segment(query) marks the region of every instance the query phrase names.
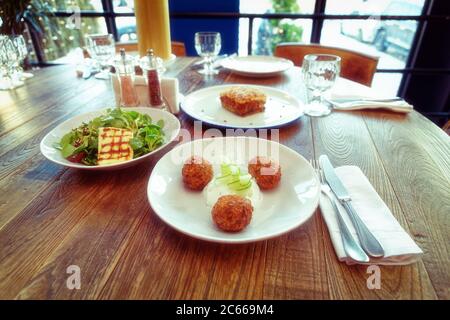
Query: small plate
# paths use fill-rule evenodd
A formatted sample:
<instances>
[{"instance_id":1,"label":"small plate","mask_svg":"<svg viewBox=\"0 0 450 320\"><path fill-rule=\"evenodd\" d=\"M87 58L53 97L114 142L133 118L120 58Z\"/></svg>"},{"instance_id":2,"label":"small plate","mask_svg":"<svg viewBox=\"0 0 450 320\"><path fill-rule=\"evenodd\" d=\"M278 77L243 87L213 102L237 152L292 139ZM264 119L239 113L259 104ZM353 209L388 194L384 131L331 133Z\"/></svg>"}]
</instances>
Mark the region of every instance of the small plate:
<instances>
[{"instance_id":1,"label":"small plate","mask_svg":"<svg viewBox=\"0 0 450 320\"><path fill-rule=\"evenodd\" d=\"M242 243L262 240L278 236L296 228L306 222L313 214L318 204L319 198L319 183L313 169L306 159L293 150L274 141L250 137L227 137L203 139L185 143L173 149L161 158L152 171L148 184L147 191L149 202L155 213L166 223L175 229L192 237L209 241L225 243ZM216 175L219 171L220 163L224 156L246 169L249 160L256 156L267 156L280 163L282 175L280 184L276 189L269 191L262 191L263 198L260 206L254 210L252 219L249 225L241 232L233 233L224 232L217 228L211 219L211 209L207 205L203 193L191 191L185 188L182 181L181 171L184 161L192 155L199 155L211 162Z\"/></svg>"},{"instance_id":2,"label":"small plate","mask_svg":"<svg viewBox=\"0 0 450 320\"><path fill-rule=\"evenodd\" d=\"M186 96L181 104L182 109L189 115L194 118L215 126L233 128L270 128L283 126L300 118L303 114L303 106L300 101L285 91L265 86L245 85L222 85L209 87L193 92ZM230 87L237 87L235 86L252 87L257 88L266 94L267 100L264 111L246 116L242 117L235 114L223 108L220 99L220 93Z\"/></svg>"},{"instance_id":3,"label":"small plate","mask_svg":"<svg viewBox=\"0 0 450 320\"><path fill-rule=\"evenodd\" d=\"M107 109L100 110L91 112L76 116L60 124L47 134L40 143L40 149L42 154L51 161L67 167L89 170L104 170L119 169L131 166L136 164L151 156L151 155L164 148L178 136L180 129L180 121L172 114L163 110L146 107L134 107L132 108L123 108L126 110L132 110L144 114L148 114L153 120L155 122L162 119L165 124L163 130L165 134L165 141L163 145L151 152L138 158L119 163L98 166L89 166L82 164L71 162L62 157L60 150L57 150L53 145L61 140L62 136L80 125L84 122L88 122L96 117L105 114Z\"/></svg>"},{"instance_id":4,"label":"small plate","mask_svg":"<svg viewBox=\"0 0 450 320\"><path fill-rule=\"evenodd\" d=\"M293 66L293 62L289 60L282 58L270 56L246 56L244 57L237 57L233 58L225 59L221 62L222 67L242 76L262 78L267 77L271 77L276 76L291 68Z\"/></svg>"}]
</instances>

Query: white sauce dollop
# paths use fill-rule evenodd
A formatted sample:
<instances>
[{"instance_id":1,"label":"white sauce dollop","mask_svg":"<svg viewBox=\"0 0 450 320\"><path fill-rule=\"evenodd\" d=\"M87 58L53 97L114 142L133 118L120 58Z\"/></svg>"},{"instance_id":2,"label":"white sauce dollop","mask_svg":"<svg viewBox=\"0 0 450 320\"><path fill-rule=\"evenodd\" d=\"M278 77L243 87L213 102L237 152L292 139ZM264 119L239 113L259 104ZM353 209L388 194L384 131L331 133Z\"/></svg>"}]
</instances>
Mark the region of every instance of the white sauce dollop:
<instances>
[{"instance_id":1,"label":"white sauce dollop","mask_svg":"<svg viewBox=\"0 0 450 320\"><path fill-rule=\"evenodd\" d=\"M220 196L234 194L240 195L240 194L231 189L225 184L220 182L214 179L204 188L203 193L205 197L207 205L212 208L217 201ZM251 201L252 205L255 211L261 204L262 200L262 194L255 180L252 178L252 184L250 188L246 192L245 198Z\"/></svg>"}]
</instances>

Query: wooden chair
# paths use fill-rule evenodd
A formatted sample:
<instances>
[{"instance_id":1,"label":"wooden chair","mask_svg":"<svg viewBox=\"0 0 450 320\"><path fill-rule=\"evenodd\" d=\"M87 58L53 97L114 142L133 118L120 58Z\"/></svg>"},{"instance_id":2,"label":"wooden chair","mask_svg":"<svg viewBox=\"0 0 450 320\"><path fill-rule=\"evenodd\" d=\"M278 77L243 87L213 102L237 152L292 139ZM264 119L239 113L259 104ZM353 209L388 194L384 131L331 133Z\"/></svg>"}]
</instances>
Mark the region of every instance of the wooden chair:
<instances>
[{"instance_id":1,"label":"wooden chair","mask_svg":"<svg viewBox=\"0 0 450 320\"><path fill-rule=\"evenodd\" d=\"M171 43L171 47L172 53L176 55L178 57L182 56L186 56L186 51L185 46L183 42L172 41ZM122 48L124 48L127 52L132 51L138 51L138 49L137 42L125 42L121 43L116 43L115 48L117 53Z\"/></svg>"},{"instance_id":2,"label":"wooden chair","mask_svg":"<svg viewBox=\"0 0 450 320\"><path fill-rule=\"evenodd\" d=\"M183 42L172 41L171 44L172 53L178 57L185 56L186 56L186 50L185 46Z\"/></svg>"},{"instance_id":3,"label":"wooden chair","mask_svg":"<svg viewBox=\"0 0 450 320\"><path fill-rule=\"evenodd\" d=\"M449 122L448 120L444 126L443 125L443 129L450 137L450 119Z\"/></svg>"},{"instance_id":4,"label":"wooden chair","mask_svg":"<svg viewBox=\"0 0 450 320\"><path fill-rule=\"evenodd\" d=\"M371 86L378 62L379 57L372 56L358 52L341 48L324 46L317 44L282 43L276 46L274 54L276 56L285 58L290 60L297 66L301 66L305 55L317 53L318 54L329 54L336 55L341 57L341 76L348 79L358 82L367 86Z\"/></svg>"}]
</instances>

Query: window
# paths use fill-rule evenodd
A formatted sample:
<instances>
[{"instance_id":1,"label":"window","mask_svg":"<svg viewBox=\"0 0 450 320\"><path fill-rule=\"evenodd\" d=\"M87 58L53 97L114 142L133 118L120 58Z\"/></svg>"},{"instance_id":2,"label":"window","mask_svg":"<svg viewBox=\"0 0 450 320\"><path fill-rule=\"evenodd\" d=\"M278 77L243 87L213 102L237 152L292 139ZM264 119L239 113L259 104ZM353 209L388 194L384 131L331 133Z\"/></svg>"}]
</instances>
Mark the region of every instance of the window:
<instances>
[{"instance_id":1,"label":"window","mask_svg":"<svg viewBox=\"0 0 450 320\"><path fill-rule=\"evenodd\" d=\"M83 55L78 48L86 46L85 36L89 34L102 33L108 33L104 18L89 18L85 17L81 18L81 23L80 28L76 28L68 27L68 19L64 18L51 17L44 24L45 35L41 40L43 53L46 61L52 61L56 63L71 63L79 60L79 57Z\"/></svg>"},{"instance_id":2,"label":"window","mask_svg":"<svg viewBox=\"0 0 450 320\"><path fill-rule=\"evenodd\" d=\"M423 24L431 20L445 21L446 17L427 15L427 9L432 1L427 0L259 0L240 0L238 12L227 13L189 12L171 12L172 19L201 19L206 22L212 19L239 19L239 54L270 54L275 44L279 41L320 42L321 44L342 47L360 51L380 57L377 73L374 79L373 86L390 94L403 94L402 85L404 76L419 71L411 67L411 52L415 51ZM136 41L137 37L136 32L133 0L73 0L69 1L47 0L32 0L48 3L50 9L48 21L44 23L46 34L41 44L38 38L28 42L35 44L36 57L37 63L60 62L70 62L77 53L76 48L84 44L84 37L89 33L106 32L114 34L117 42ZM81 11L81 28L66 30L67 22L72 6L78 6Z\"/></svg>"},{"instance_id":3,"label":"window","mask_svg":"<svg viewBox=\"0 0 450 320\"><path fill-rule=\"evenodd\" d=\"M240 19L239 38L239 55L253 54L260 55L271 55L276 44L280 42L308 42L311 36L312 26L312 19L291 19L287 18L279 19L272 19L254 18L252 28L252 49L250 54L248 50L249 24L249 19ZM255 14L285 13L306 14L312 14L314 10L315 0L299 0L283 1L261 0L256 2L252 0L240 0L240 13Z\"/></svg>"},{"instance_id":4,"label":"window","mask_svg":"<svg viewBox=\"0 0 450 320\"><path fill-rule=\"evenodd\" d=\"M396 69L401 70L405 69L418 27L418 20L382 20L381 16L411 16L420 18L425 0L351 0L343 2L338 0L328 0L326 4L325 13L335 15L366 16L362 19L325 20L321 34L321 43L326 45L337 46L362 52L379 57L378 69ZM377 73L372 86L383 92L395 95L399 88L402 78L402 73Z\"/></svg>"},{"instance_id":5,"label":"window","mask_svg":"<svg viewBox=\"0 0 450 320\"><path fill-rule=\"evenodd\" d=\"M306 0L286 1L267 0L256 3L250 0L241 0L241 13L290 13L308 15L312 15L311 19L279 19L280 25L284 24L286 28L273 28L270 23L274 19L254 19L252 29L252 54L271 54L273 47L279 42L293 41L298 42L320 42L321 44L346 48L370 54L379 57L378 69L399 70L399 73L377 73L373 83L374 87L388 94L396 95L402 79L402 71L406 66L418 26L418 20L382 20L381 16L391 15L420 17L424 4L424 0L341 0L313 1ZM248 19L241 19L240 37L240 54L248 54L248 49L245 43L248 33ZM349 15L353 19L327 19L331 15ZM313 23L321 24L318 32L312 35ZM321 9L325 4L324 13L320 20L313 13L320 13ZM275 10L285 4L285 9L296 6L297 10ZM284 32L284 37L278 36L277 31ZM292 32L296 28L301 32ZM363 15L365 18L355 19Z\"/></svg>"},{"instance_id":6,"label":"window","mask_svg":"<svg viewBox=\"0 0 450 320\"><path fill-rule=\"evenodd\" d=\"M86 11L95 11L102 12L103 10L102 1L100 0L89 0L87 1L79 0L61 1L55 0L49 0L45 1L41 1L39 2L47 3L53 12L54 11L65 11L74 7L77 7L81 9L79 10Z\"/></svg>"},{"instance_id":7,"label":"window","mask_svg":"<svg viewBox=\"0 0 450 320\"><path fill-rule=\"evenodd\" d=\"M135 16L123 17L118 16L115 20L116 27L117 31L117 40L120 42L132 42L137 41L136 24L136 20ZM114 13L121 14L134 14L134 0L113 0L113 7Z\"/></svg>"}]
</instances>

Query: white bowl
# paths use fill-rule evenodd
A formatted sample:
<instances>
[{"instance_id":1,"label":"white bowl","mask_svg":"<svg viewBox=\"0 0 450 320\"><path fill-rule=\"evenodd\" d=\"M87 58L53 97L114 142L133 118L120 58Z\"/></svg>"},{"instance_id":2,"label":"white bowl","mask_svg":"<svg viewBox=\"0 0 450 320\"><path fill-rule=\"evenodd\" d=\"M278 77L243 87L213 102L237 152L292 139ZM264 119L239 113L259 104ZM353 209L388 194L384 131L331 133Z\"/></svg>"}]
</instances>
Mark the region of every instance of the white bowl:
<instances>
[{"instance_id":1,"label":"white bowl","mask_svg":"<svg viewBox=\"0 0 450 320\"><path fill-rule=\"evenodd\" d=\"M218 138L201 139L185 143L173 149L162 157L153 169L148 183L147 192L150 204L156 214L168 225L183 233L196 238L208 241L226 243L242 243L262 240L278 236L296 228L306 222L313 214L318 205L320 188L316 174L308 161L296 152L289 148L273 141L251 137L226 137ZM261 190L263 196L261 205L255 209L250 223L244 230L234 233L227 233L217 228L211 218L211 209L207 205L203 192L196 192L186 189L183 184L181 173L184 160L193 155L201 156L213 164L214 173L218 175L221 160L225 156L242 167L246 168L248 161L257 155L270 157L280 163L282 175L280 184L276 189L268 191Z\"/></svg>"},{"instance_id":2,"label":"white bowl","mask_svg":"<svg viewBox=\"0 0 450 320\"><path fill-rule=\"evenodd\" d=\"M59 142L64 135L80 125L84 122L88 122L97 117L106 113L106 109L91 112L76 116L60 124L48 133L42 140L40 144L40 148L41 152L46 158L55 163L68 167L86 170L104 170L119 169L129 167L141 162L160 150L164 148L178 136L180 128L180 121L172 114L160 109L145 107L136 107L132 108L127 108L124 110L129 110L136 111L143 114L148 114L154 122L163 119L165 124L163 130L165 134L165 141L161 146L149 153L137 158L128 161L106 165L88 166L83 164L70 162L62 156L60 151L54 147L54 144Z\"/></svg>"}]
</instances>

